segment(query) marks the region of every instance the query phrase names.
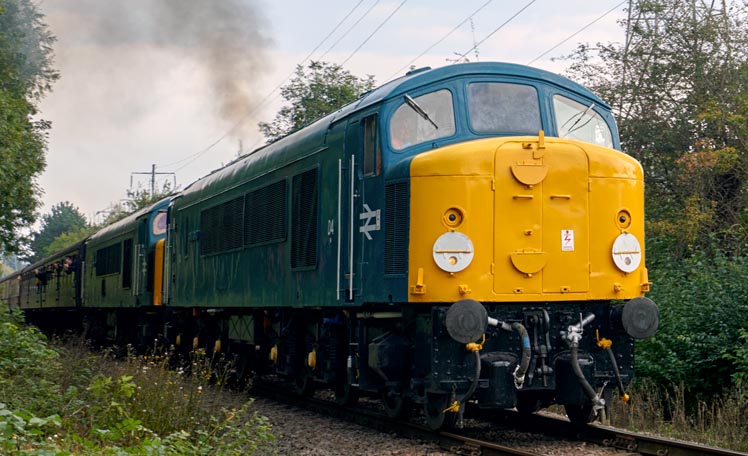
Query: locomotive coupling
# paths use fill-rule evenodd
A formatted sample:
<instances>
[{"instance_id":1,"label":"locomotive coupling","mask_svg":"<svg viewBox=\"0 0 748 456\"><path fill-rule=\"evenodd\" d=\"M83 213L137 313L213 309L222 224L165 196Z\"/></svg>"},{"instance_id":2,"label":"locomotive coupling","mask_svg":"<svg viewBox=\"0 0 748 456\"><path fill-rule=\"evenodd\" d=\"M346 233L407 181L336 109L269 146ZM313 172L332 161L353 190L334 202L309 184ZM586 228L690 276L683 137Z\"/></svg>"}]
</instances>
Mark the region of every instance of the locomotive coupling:
<instances>
[{"instance_id":1,"label":"locomotive coupling","mask_svg":"<svg viewBox=\"0 0 748 456\"><path fill-rule=\"evenodd\" d=\"M595 319L595 315L591 313L583 318L580 312L580 314L580 322L575 325L569 325L566 332L561 334L563 337L569 345L569 346L573 348L578 347L583 334L583 330L584 326L590 323Z\"/></svg>"}]
</instances>

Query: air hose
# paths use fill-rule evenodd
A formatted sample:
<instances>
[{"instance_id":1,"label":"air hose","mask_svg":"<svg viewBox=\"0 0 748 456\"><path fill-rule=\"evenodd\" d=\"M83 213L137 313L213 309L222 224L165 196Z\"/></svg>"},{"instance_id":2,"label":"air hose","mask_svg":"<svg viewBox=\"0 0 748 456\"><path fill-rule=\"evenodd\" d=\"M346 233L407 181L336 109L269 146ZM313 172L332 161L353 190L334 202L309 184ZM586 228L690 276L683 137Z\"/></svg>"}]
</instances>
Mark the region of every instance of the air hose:
<instances>
[{"instance_id":1,"label":"air hose","mask_svg":"<svg viewBox=\"0 0 748 456\"><path fill-rule=\"evenodd\" d=\"M588 314L584 319L580 313L580 321L578 324L569 326L564 337L570 348L571 361L573 372L578 379L582 387L592 403L596 414L605 407L605 401L595 391L584 376L579 363L578 354L579 343L582 337L584 326L588 324L594 320L595 314Z\"/></svg>"},{"instance_id":2,"label":"air hose","mask_svg":"<svg viewBox=\"0 0 748 456\"><path fill-rule=\"evenodd\" d=\"M604 403L586 379L579 364L578 355L578 346L571 346L570 350L572 367L575 375L579 380L585 392L595 406L604 406Z\"/></svg>"},{"instance_id":3,"label":"air hose","mask_svg":"<svg viewBox=\"0 0 748 456\"><path fill-rule=\"evenodd\" d=\"M485 335L481 343L470 343L466 344L466 348L470 351L474 353L475 359L475 368L474 377L469 388L465 394L461 396L459 400L454 400L449 407L443 411L445 412L459 413L460 428L462 425L462 415L464 411L464 405L476 390L480 378L481 368L481 363L480 352L485 342Z\"/></svg>"},{"instance_id":4,"label":"air hose","mask_svg":"<svg viewBox=\"0 0 748 456\"><path fill-rule=\"evenodd\" d=\"M465 395L461 398L459 402L463 404L471 397L477 387L479 381L481 370L481 364L480 351L478 350L474 352L476 365L475 370L474 379Z\"/></svg>"},{"instance_id":5,"label":"air hose","mask_svg":"<svg viewBox=\"0 0 748 456\"><path fill-rule=\"evenodd\" d=\"M630 398L628 394L625 391L615 356L612 350L612 341L608 339L599 337L599 333L597 330L596 333L597 345L602 349L608 353L611 363L616 380L618 391L619 389L619 396L623 402L628 402Z\"/></svg>"},{"instance_id":6,"label":"air hose","mask_svg":"<svg viewBox=\"0 0 748 456\"><path fill-rule=\"evenodd\" d=\"M525 376L531 360L531 349L529 336L527 330L521 323L515 322L510 326L513 330L519 333L522 343L522 354L520 363L516 367L513 375L516 389L520 389L523 387Z\"/></svg>"}]
</instances>

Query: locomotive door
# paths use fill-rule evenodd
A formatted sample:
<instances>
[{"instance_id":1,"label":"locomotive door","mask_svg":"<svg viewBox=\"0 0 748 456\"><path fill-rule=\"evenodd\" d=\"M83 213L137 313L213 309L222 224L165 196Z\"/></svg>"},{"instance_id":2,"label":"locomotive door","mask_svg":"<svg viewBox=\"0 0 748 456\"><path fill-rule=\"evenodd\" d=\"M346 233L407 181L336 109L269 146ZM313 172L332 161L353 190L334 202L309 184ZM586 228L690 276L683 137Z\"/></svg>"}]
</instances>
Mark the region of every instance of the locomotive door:
<instances>
[{"instance_id":1,"label":"locomotive door","mask_svg":"<svg viewBox=\"0 0 748 456\"><path fill-rule=\"evenodd\" d=\"M151 303L144 301L144 295L147 291L148 286L148 265L147 261L148 229L148 219L144 218L139 221L136 238L137 242L133 260L133 269L135 280L134 292L138 305L147 305Z\"/></svg>"},{"instance_id":2,"label":"locomotive door","mask_svg":"<svg viewBox=\"0 0 748 456\"><path fill-rule=\"evenodd\" d=\"M381 186L381 157L378 131L377 114L353 118L347 126L345 137L345 150L340 173L341 193L341 212L339 232L341 236L339 272L339 300L353 302L357 298L367 300L365 293L372 291L370 281L377 277L378 264L381 260L381 220L380 216L382 203Z\"/></svg>"}]
</instances>

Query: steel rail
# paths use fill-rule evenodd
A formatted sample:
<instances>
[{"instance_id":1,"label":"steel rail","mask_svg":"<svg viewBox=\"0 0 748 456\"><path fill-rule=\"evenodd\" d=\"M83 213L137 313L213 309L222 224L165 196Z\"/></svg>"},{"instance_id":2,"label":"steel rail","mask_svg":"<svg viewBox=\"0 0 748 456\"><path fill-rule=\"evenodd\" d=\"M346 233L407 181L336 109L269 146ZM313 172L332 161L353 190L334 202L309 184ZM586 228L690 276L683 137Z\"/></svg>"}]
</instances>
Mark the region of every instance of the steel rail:
<instances>
[{"instance_id":1,"label":"steel rail","mask_svg":"<svg viewBox=\"0 0 748 456\"><path fill-rule=\"evenodd\" d=\"M534 432L542 428L543 433L562 437L571 438L644 455L663 456L748 456L747 453L659 436L642 434L599 424L592 424L581 426L572 424L566 419L542 414L524 415L520 416L517 412L505 412L505 418L508 423L520 423L523 430Z\"/></svg>"},{"instance_id":2,"label":"steel rail","mask_svg":"<svg viewBox=\"0 0 748 456\"><path fill-rule=\"evenodd\" d=\"M288 394L288 387L263 383L254 383L249 393L318 413L351 422L380 431L394 434L408 438L434 442L443 449L459 455L490 456L539 456L539 453L505 446L492 442L484 441L445 431L435 431L420 425L404 420L392 419L381 413L360 407L343 407L331 401Z\"/></svg>"},{"instance_id":3,"label":"steel rail","mask_svg":"<svg viewBox=\"0 0 748 456\"><path fill-rule=\"evenodd\" d=\"M521 414L511 411L496 413L473 411L469 409L467 413L480 420L497 422L508 427L526 432L586 442L621 450L628 454L654 456L748 456L746 453L658 436L641 434L598 424L580 425L573 424L564 418L541 414ZM409 438L435 442L443 449L460 455L491 456L539 456L537 453L463 435L460 430L449 431L434 431L421 425L401 419L393 419L377 411L361 407L343 407L329 400L289 395L287 385L264 382L253 383L251 393L314 412L356 423L363 426Z\"/></svg>"}]
</instances>

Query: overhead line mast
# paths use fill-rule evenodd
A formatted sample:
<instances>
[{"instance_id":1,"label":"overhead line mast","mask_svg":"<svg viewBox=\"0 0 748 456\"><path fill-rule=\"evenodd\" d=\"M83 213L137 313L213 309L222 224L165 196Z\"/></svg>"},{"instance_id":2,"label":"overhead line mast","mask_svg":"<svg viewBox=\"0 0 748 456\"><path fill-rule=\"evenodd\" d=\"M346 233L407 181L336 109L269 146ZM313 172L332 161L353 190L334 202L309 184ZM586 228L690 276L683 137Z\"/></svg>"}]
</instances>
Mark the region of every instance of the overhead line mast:
<instances>
[{"instance_id":1,"label":"overhead line mast","mask_svg":"<svg viewBox=\"0 0 748 456\"><path fill-rule=\"evenodd\" d=\"M151 175L151 188L150 192L152 198L155 193L155 187L156 175L174 175L174 184L176 189L176 172L156 172L156 164L152 164L152 168L150 172L131 172L131 178L130 187L132 187L132 176L136 174L143 175Z\"/></svg>"}]
</instances>

